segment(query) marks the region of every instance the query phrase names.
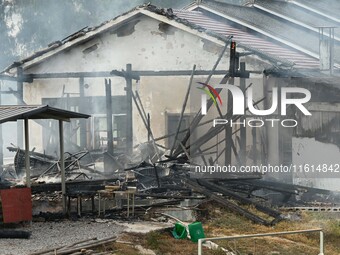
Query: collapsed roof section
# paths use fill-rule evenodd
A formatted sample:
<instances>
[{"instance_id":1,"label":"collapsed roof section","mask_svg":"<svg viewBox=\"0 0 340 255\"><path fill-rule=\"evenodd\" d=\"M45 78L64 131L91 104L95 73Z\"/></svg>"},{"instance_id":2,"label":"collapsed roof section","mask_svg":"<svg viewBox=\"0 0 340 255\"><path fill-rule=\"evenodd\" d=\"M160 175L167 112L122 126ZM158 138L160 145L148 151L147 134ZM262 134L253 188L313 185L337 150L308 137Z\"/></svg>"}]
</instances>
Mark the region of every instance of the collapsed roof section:
<instances>
[{"instance_id":1,"label":"collapsed roof section","mask_svg":"<svg viewBox=\"0 0 340 255\"><path fill-rule=\"evenodd\" d=\"M268 61L276 67L290 69L293 67L300 69L317 69L319 65L317 58L277 42L259 37L241 27L233 26L222 21L218 21L208 17L199 11L191 11L164 9L160 9L151 5L143 5L136 8L98 26L90 28L88 27L82 29L62 40L49 44L47 48L43 49L20 61L14 63L4 70L3 73L8 73L15 75L16 71L15 67L20 66L25 69L42 62L53 56L80 44L88 41L101 34L118 28L141 15L145 15L152 18L168 24L177 28L196 35L202 38L224 46L229 36L233 36L238 43L240 47L255 54L259 57Z\"/></svg>"}]
</instances>

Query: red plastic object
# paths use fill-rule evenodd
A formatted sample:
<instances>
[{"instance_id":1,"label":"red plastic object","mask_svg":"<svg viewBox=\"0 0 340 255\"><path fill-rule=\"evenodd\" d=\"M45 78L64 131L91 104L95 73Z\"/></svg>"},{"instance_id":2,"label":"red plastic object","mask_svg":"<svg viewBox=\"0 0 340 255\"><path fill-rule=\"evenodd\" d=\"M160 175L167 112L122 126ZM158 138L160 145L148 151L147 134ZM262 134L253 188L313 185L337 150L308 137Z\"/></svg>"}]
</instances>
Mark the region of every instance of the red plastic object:
<instances>
[{"instance_id":1,"label":"red plastic object","mask_svg":"<svg viewBox=\"0 0 340 255\"><path fill-rule=\"evenodd\" d=\"M31 188L16 188L14 189L6 189L0 191L2 205L3 219L3 223L11 223L23 221L32 221L32 209Z\"/></svg>"}]
</instances>

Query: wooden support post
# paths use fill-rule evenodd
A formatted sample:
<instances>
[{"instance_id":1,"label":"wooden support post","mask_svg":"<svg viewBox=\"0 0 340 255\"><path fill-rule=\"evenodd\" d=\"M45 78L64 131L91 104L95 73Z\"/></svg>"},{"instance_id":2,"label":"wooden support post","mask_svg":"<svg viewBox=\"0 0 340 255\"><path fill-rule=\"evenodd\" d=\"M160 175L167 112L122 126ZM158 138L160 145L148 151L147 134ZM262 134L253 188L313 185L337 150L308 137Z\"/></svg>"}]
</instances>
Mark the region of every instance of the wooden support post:
<instances>
[{"instance_id":1,"label":"wooden support post","mask_svg":"<svg viewBox=\"0 0 340 255\"><path fill-rule=\"evenodd\" d=\"M4 163L3 158L4 160L3 147L3 138L2 125L0 125L0 172L2 172ZM2 98L2 93L0 93L0 105L2 105L2 101L1 96ZM0 92L2 92L1 82L0 85Z\"/></svg>"},{"instance_id":2,"label":"wooden support post","mask_svg":"<svg viewBox=\"0 0 340 255\"><path fill-rule=\"evenodd\" d=\"M224 154L225 166L227 166L231 164L232 146L232 128L230 125L226 125L225 128L225 145ZM233 99L231 92L228 92L228 112L231 111L232 111ZM230 121L229 119L228 121Z\"/></svg>"},{"instance_id":3,"label":"wooden support post","mask_svg":"<svg viewBox=\"0 0 340 255\"><path fill-rule=\"evenodd\" d=\"M240 119L240 150L239 157L242 165L246 165L246 125L245 127L246 118L245 116L241 116ZM245 62L241 62L240 65L240 71L241 75L240 82L240 88L245 94L246 86L246 79L241 77L245 77L242 75L245 74L246 68L246 64ZM244 105L244 109L246 109L246 105ZM244 125L242 124L243 122L244 124Z\"/></svg>"},{"instance_id":4,"label":"wooden support post","mask_svg":"<svg viewBox=\"0 0 340 255\"><path fill-rule=\"evenodd\" d=\"M31 187L31 181L30 176L31 178L30 170L30 166L29 149L29 125L27 117L25 120L24 118L25 130L25 160L26 178L26 185L27 187Z\"/></svg>"},{"instance_id":5,"label":"wooden support post","mask_svg":"<svg viewBox=\"0 0 340 255\"><path fill-rule=\"evenodd\" d=\"M63 213L65 214L67 213L66 198L66 180L65 171L64 152L64 140L63 131L64 133L63 121L61 120L59 120L59 134L60 152L60 161L61 179L61 183L62 197L62 201Z\"/></svg>"},{"instance_id":6,"label":"wooden support post","mask_svg":"<svg viewBox=\"0 0 340 255\"><path fill-rule=\"evenodd\" d=\"M65 131L65 133L66 141L64 141L67 147L69 147L70 146L72 142L71 138L73 133L73 129L72 124L71 126L69 122L66 126ZM69 111L71 110L70 93L66 93L66 96L65 109ZM56 138L55 138L56 140L58 139Z\"/></svg>"},{"instance_id":7,"label":"wooden support post","mask_svg":"<svg viewBox=\"0 0 340 255\"><path fill-rule=\"evenodd\" d=\"M284 163L283 160L282 136L282 128L279 124L277 128L278 143L276 148L278 152L279 155L278 156L277 162L278 164L282 164ZM281 85L280 79L276 78L275 80L276 86L278 90L278 95L282 95L281 94L281 89L282 83ZM278 99L277 114L281 113L281 97L279 96ZM278 117L280 120L281 122L281 119L282 118Z\"/></svg>"},{"instance_id":8,"label":"wooden support post","mask_svg":"<svg viewBox=\"0 0 340 255\"><path fill-rule=\"evenodd\" d=\"M133 124L132 95L132 78L128 76L125 77L126 83L126 92L127 114L127 122L126 120L127 126L126 134L127 138L126 147L126 151L129 155L132 151L133 147ZM132 66L131 64L127 64L126 66L126 70L127 74L130 74L132 70Z\"/></svg>"},{"instance_id":9,"label":"wooden support post","mask_svg":"<svg viewBox=\"0 0 340 255\"><path fill-rule=\"evenodd\" d=\"M22 67L17 67L17 79L18 77L17 86L17 101L18 105L21 105L24 100L23 97L23 83L22 81L23 71ZM19 148L23 148L23 140L24 142L23 133L23 125L22 121L17 121L17 145Z\"/></svg>"},{"instance_id":10,"label":"wooden support post","mask_svg":"<svg viewBox=\"0 0 340 255\"><path fill-rule=\"evenodd\" d=\"M126 192L127 198L127 218L129 218L130 214L130 193L128 192Z\"/></svg>"},{"instance_id":11,"label":"wooden support post","mask_svg":"<svg viewBox=\"0 0 340 255\"><path fill-rule=\"evenodd\" d=\"M256 127L253 127L252 130L252 136L253 140L252 138L253 148L252 146L253 150L252 152L253 156L252 154L253 158L253 165L257 165L257 156L258 158L257 151L257 138Z\"/></svg>"},{"instance_id":12,"label":"wooden support post","mask_svg":"<svg viewBox=\"0 0 340 255\"><path fill-rule=\"evenodd\" d=\"M79 112L84 113L88 112L86 109L85 94L85 90L84 77L80 77L79 80L79 95L80 99L79 108ZM86 125L86 121L85 119L81 119L79 120L80 124L80 147L83 149L87 147Z\"/></svg>"},{"instance_id":13,"label":"wooden support post","mask_svg":"<svg viewBox=\"0 0 340 255\"><path fill-rule=\"evenodd\" d=\"M147 136L148 142L150 142L151 136L151 126L150 115L148 112L147 117L147 129L148 135Z\"/></svg>"},{"instance_id":14,"label":"wooden support post","mask_svg":"<svg viewBox=\"0 0 340 255\"><path fill-rule=\"evenodd\" d=\"M261 163L265 165L266 164L268 163L268 153L267 151L269 147L269 142L268 144L269 138L269 133L267 128L265 125L265 132L261 134ZM267 96L268 94L268 78L264 73L263 75L263 97L266 97L263 103L263 109L268 109L268 104L269 106L268 100L269 100Z\"/></svg>"},{"instance_id":15,"label":"wooden support post","mask_svg":"<svg viewBox=\"0 0 340 255\"><path fill-rule=\"evenodd\" d=\"M107 124L107 152L111 155L113 155L114 151L113 144L113 130L112 107L112 100L111 83L111 79L105 79L105 83L106 99L106 104Z\"/></svg>"}]
</instances>

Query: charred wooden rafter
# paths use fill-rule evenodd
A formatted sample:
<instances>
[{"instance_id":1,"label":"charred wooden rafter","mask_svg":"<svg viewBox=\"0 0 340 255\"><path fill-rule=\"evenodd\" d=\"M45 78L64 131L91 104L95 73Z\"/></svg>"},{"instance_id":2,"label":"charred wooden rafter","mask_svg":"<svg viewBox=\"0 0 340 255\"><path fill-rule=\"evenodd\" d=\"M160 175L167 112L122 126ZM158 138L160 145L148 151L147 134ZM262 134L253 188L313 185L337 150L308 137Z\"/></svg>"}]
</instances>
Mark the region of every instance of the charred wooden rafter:
<instances>
[{"instance_id":1,"label":"charred wooden rafter","mask_svg":"<svg viewBox=\"0 0 340 255\"><path fill-rule=\"evenodd\" d=\"M188 179L185 179L185 185L191 188L195 191L202 194L223 206L227 207L228 209L241 215L247 218L256 223L262 224L268 226L272 225L276 223L276 219L275 219L271 222L268 221L256 215L241 207L225 198L222 197L215 194L210 190L200 185L196 182L192 180Z\"/></svg>"}]
</instances>

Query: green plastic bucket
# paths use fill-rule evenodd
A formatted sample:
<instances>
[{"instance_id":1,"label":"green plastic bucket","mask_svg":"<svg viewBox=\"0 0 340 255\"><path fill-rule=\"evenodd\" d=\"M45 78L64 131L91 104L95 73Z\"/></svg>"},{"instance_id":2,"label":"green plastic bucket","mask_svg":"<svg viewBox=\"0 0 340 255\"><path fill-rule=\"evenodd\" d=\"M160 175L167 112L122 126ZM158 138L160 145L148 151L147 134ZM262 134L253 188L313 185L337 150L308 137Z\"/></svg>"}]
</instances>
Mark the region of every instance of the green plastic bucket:
<instances>
[{"instance_id":1,"label":"green plastic bucket","mask_svg":"<svg viewBox=\"0 0 340 255\"><path fill-rule=\"evenodd\" d=\"M173 235L175 239L184 239L188 236L187 235L186 227L181 224L182 223L177 222L176 224L175 222L175 226L172 232Z\"/></svg>"},{"instance_id":2,"label":"green plastic bucket","mask_svg":"<svg viewBox=\"0 0 340 255\"><path fill-rule=\"evenodd\" d=\"M201 222L195 222L188 225L189 233L192 241L194 242L198 242L199 239L204 238L205 238L205 236L203 228Z\"/></svg>"}]
</instances>

